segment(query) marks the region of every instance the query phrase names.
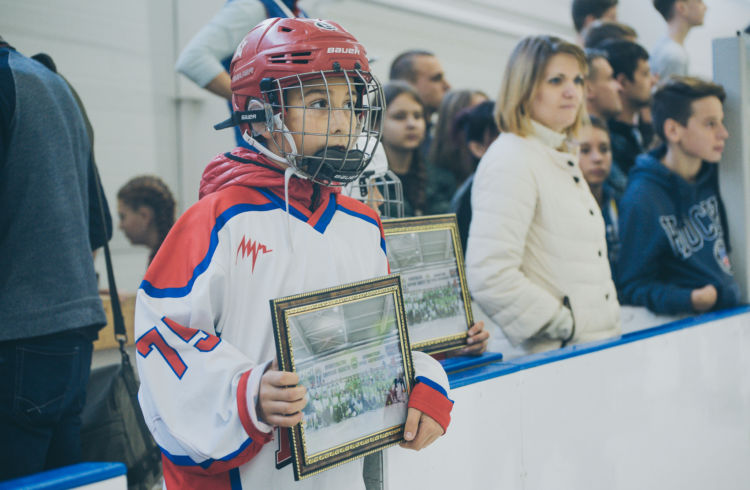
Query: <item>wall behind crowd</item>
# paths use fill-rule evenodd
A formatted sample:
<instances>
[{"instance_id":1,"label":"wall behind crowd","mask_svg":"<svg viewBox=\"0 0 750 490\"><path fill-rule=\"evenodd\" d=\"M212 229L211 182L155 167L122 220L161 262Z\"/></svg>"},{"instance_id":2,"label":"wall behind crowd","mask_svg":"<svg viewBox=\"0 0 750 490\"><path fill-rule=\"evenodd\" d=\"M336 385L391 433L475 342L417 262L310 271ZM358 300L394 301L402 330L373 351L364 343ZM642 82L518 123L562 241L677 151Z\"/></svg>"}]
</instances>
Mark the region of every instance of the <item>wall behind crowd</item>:
<instances>
[{"instance_id":1,"label":"wall behind crowd","mask_svg":"<svg viewBox=\"0 0 750 490\"><path fill-rule=\"evenodd\" d=\"M215 154L231 149L234 140L230 131L215 132L211 125L226 118L227 107L220 99L200 89L173 71L175 59L192 35L223 5L224 0L119 1L111 0L24 0L0 0L0 34L26 56L45 51L56 60L59 71L66 76L82 97L96 132L95 150L112 213L116 217L116 192L130 177L145 173L159 174L175 192L180 213L197 200L198 185L203 167ZM299 4L313 16L338 20L367 46L375 74L385 82L391 60L401 51L414 48L428 49L439 55L452 87L481 89L494 98L498 90L501 71L515 43L525 35L546 33L574 39L569 0L468 0L458 3L451 0L301 0ZM711 38L729 36L750 22L749 0L711 0L704 26L692 31L687 40L692 72L708 78L712 75ZM118 284L123 291L135 291L146 268L148 250L132 247L118 230L112 242ZM650 0L621 0L619 8L621 21L635 26L645 47L650 48L666 29ZM104 273L103 260L100 256L96 268Z\"/></svg>"}]
</instances>

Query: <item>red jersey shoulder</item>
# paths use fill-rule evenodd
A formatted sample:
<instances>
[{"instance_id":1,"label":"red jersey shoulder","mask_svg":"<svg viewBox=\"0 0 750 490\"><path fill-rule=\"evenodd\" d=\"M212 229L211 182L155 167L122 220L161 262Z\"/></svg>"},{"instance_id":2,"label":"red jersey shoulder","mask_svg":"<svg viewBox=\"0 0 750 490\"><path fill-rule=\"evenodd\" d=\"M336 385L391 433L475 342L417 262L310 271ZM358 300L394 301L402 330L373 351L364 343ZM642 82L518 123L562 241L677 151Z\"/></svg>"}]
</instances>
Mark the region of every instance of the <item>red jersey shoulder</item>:
<instances>
[{"instance_id":1,"label":"red jersey shoulder","mask_svg":"<svg viewBox=\"0 0 750 490\"><path fill-rule=\"evenodd\" d=\"M380 227L381 221L378 213L362 202L350 197L339 194L337 197L337 201L338 205L348 210L368 217L377 222Z\"/></svg>"},{"instance_id":2,"label":"red jersey shoulder","mask_svg":"<svg viewBox=\"0 0 750 490\"><path fill-rule=\"evenodd\" d=\"M193 275L195 270L212 252L212 236L235 214L246 210L246 206L265 206L271 202L266 197L254 188L239 186L231 186L205 196L183 213L171 229L143 278L156 288L172 288L185 286Z\"/></svg>"}]
</instances>

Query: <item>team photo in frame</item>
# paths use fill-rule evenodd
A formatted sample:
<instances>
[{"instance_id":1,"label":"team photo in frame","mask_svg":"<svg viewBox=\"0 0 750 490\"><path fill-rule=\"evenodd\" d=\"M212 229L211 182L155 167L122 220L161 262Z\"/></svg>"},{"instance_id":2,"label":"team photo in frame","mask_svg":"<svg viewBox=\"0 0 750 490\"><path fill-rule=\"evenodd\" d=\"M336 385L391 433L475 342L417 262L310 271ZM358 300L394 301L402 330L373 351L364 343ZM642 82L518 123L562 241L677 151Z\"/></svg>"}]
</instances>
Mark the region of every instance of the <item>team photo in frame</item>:
<instances>
[{"instance_id":1,"label":"team photo in frame","mask_svg":"<svg viewBox=\"0 0 750 490\"><path fill-rule=\"evenodd\" d=\"M299 480L401 442L406 419L408 398L413 382L413 369L399 276L392 275L338 287L271 300L272 319L280 369L297 373L301 384L307 388L308 403L303 410L303 420L290 429L295 479Z\"/></svg>"},{"instance_id":2,"label":"team photo in frame","mask_svg":"<svg viewBox=\"0 0 750 490\"><path fill-rule=\"evenodd\" d=\"M412 348L432 354L462 348L467 344L468 330L474 322L471 307L471 302L464 271L463 257L455 214L383 220L388 259L392 272L400 274L401 278L408 329Z\"/></svg>"}]
</instances>

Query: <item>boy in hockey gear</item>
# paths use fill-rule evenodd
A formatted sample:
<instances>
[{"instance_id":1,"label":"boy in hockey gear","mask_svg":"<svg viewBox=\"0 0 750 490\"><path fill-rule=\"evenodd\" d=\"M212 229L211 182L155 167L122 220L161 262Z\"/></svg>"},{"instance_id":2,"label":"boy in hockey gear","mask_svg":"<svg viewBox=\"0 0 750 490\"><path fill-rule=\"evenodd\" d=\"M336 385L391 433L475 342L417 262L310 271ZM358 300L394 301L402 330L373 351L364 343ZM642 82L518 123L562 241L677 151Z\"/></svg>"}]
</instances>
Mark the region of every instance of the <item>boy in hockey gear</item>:
<instances>
[{"instance_id":1,"label":"boy in hockey gear","mask_svg":"<svg viewBox=\"0 0 750 490\"><path fill-rule=\"evenodd\" d=\"M136 330L139 371L142 383L139 396L146 421L162 451L166 488L364 488L361 462L349 463L296 483L287 464L292 459L285 429L300 422L308 398L295 373L277 371L269 299L381 276L389 273L379 216L364 204L340 195L338 187L357 178L372 156L367 150L378 136L371 123L379 108L375 103L381 87L370 73L364 47L338 24L312 19L268 19L251 31L238 46L231 65L234 116L221 127L238 124L251 149L240 148L216 157L203 172L199 201L178 220L155 257L138 292ZM417 450L430 444L447 429L452 403L447 396L447 375L430 356L413 353L417 381L410 396L403 446Z\"/></svg>"}]
</instances>

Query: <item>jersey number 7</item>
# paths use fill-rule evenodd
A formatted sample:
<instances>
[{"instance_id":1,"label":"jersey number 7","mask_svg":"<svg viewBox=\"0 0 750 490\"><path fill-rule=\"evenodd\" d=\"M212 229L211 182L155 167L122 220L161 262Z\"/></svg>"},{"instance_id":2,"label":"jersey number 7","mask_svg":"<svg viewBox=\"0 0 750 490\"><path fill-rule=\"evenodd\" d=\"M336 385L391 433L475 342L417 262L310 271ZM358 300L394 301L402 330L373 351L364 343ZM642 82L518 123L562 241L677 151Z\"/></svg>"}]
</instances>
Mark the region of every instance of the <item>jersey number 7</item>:
<instances>
[{"instance_id":1,"label":"jersey number 7","mask_svg":"<svg viewBox=\"0 0 750 490\"><path fill-rule=\"evenodd\" d=\"M155 325L136 341L136 350L142 357L146 358L156 349L179 379L183 377L188 368L186 364L180 356L177 350L170 346L159 331ZM181 325L166 317L162 317L162 322L184 342L190 344L196 349L201 352L210 352L220 343L220 339L203 331L186 327Z\"/></svg>"}]
</instances>

